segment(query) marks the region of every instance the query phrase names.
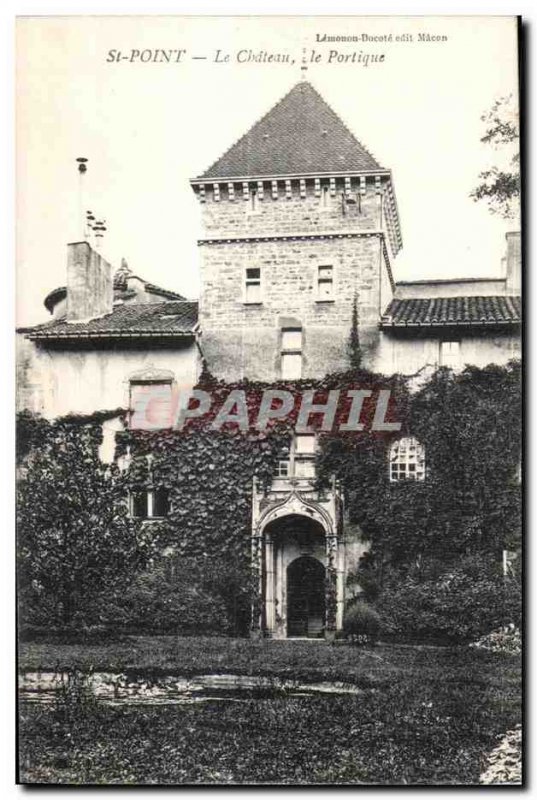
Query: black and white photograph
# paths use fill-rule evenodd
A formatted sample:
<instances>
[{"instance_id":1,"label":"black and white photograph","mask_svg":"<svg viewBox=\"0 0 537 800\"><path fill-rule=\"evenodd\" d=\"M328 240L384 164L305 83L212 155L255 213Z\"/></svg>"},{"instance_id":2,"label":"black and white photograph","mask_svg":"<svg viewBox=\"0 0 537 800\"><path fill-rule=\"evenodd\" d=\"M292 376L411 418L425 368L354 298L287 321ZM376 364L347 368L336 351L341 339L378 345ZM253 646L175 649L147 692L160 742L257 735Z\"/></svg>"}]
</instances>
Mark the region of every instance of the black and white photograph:
<instances>
[{"instance_id":1,"label":"black and white photograph","mask_svg":"<svg viewBox=\"0 0 537 800\"><path fill-rule=\"evenodd\" d=\"M523 254L520 129L522 21L517 16L18 16L16 25L16 421L17 783L36 786L522 787L523 512L522 314Z\"/></svg>"}]
</instances>

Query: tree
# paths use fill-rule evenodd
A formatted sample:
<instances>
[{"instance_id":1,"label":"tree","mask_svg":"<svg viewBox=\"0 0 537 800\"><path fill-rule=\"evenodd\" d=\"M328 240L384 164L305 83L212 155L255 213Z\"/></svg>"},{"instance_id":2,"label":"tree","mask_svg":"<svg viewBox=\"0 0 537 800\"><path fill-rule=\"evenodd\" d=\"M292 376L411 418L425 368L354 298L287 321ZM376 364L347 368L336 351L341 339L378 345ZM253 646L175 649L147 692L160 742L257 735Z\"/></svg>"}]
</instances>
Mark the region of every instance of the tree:
<instances>
[{"instance_id":1,"label":"tree","mask_svg":"<svg viewBox=\"0 0 537 800\"><path fill-rule=\"evenodd\" d=\"M520 193L520 171L518 111L511 95L497 100L489 111L482 115L481 119L486 125L486 131L481 141L492 146L498 153L501 164L493 166L479 174L480 183L470 194L474 201L485 200L491 213L498 214L507 219L517 218Z\"/></svg>"},{"instance_id":2,"label":"tree","mask_svg":"<svg viewBox=\"0 0 537 800\"><path fill-rule=\"evenodd\" d=\"M22 619L30 623L67 625L91 622L91 609L103 592L121 591L133 577L133 572L146 563L152 544L142 538L140 524L129 517L124 493L123 478L116 467L105 466L99 459L97 451L101 436L100 426L57 423L49 426L48 435L26 457L18 484L17 511L18 541L18 573Z\"/></svg>"},{"instance_id":3,"label":"tree","mask_svg":"<svg viewBox=\"0 0 537 800\"><path fill-rule=\"evenodd\" d=\"M355 293L353 301L351 328L348 345L350 366L352 370L357 370L361 369L362 359L362 355L359 334L359 324L358 303L357 294Z\"/></svg>"}]
</instances>

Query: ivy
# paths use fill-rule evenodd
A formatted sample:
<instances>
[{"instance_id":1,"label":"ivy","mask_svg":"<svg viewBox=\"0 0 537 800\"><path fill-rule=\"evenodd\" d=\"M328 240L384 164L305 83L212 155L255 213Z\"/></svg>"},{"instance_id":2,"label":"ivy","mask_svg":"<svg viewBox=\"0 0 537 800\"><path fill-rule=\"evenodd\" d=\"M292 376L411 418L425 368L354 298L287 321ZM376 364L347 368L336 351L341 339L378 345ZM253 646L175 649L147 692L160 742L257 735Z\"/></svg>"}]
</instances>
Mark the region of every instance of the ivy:
<instances>
[{"instance_id":1,"label":"ivy","mask_svg":"<svg viewBox=\"0 0 537 800\"><path fill-rule=\"evenodd\" d=\"M254 602L257 588L251 577L252 494L254 477L260 487L268 491L279 455L288 447L297 416L299 396L306 389L315 389L316 402L322 402L331 389L340 389L342 397L349 389L391 389L390 419L401 422L401 432L372 432L367 422L374 413L374 403L364 402L363 416L366 422L363 432L319 433L317 489L327 488L335 475L344 499L346 525L361 532L362 538L370 543L369 571L399 570L402 581L420 557L434 556L449 562L456 554L479 553L497 554L501 548L516 549L520 546L520 486L516 478L521 451L520 363L511 361L507 366L469 367L459 374L441 368L417 391L411 392L408 380L398 374L388 377L358 369L327 376L320 381L303 380L269 385L245 380L232 384L217 380L205 369L196 388L210 392L214 406L206 416L189 420L183 430L124 430L116 434L116 457L130 452L129 466L124 474L114 467L108 481L94 454L101 438L100 422L119 412L99 412L90 419L64 418L54 424L23 418L24 447L29 465L38 460L30 481L23 484L25 529L31 531L35 518L31 495L35 489L44 538L49 523L58 532L57 518L75 530L96 524L95 509L123 507L128 491L143 488L168 488L170 504L169 516L141 526L151 538L152 552L172 551L178 563L204 563L204 572L215 576L212 586L232 575L233 591L217 591L229 608L247 593ZM291 391L297 399L295 410L284 420L272 421L267 430L240 432L232 423L217 431L211 429L211 421L232 389L244 390L252 419L257 414L263 391L268 388ZM388 449L396 436L414 435L426 449L426 480L391 483L388 472ZM90 472L97 479L89 481L87 498L77 497L64 453L70 454L75 476ZM91 439L92 449L76 453L75 443L79 437ZM119 510L115 518L130 543L128 523ZM336 431L350 407L342 402L334 427ZM41 447L49 435L56 438L56 446ZM311 426L319 428L320 418L312 415ZM106 574L104 549L99 568ZM46 559L41 558L44 578ZM108 528L96 526L104 535ZM95 508L88 509L88 496Z\"/></svg>"},{"instance_id":2,"label":"ivy","mask_svg":"<svg viewBox=\"0 0 537 800\"><path fill-rule=\"evenodd\" d=\"M467 368L459 375L441 368L413 395L406 380L398 375L387 377L361 370L331 375L318 382L309 381L283 382L269 387L291 391L297 397L305 388L314 388L320 399L331 389L390 387L394 405L393 416L402 423L400 433L370 433L366 424L364 432L320 434L317 488L328 486L334 474L342 487L349 523L360 526L364 539L371 542L372 552L394 564L410 564L421 553L445 554L447 559L455 553L478 551L496 552L503 547L516 547L519 540L520 487L514 478L521 451L520 424L520 363L512 362L506 367ZM209 429L215 412L194 420L182 431L126 431L117 435L119 453L129 446L132 458L128 479L133 487L148 484L167 487L171 494L171 514L158 526L163 546L173 545L180 553L219 559L238 559L246 573L250 558L252 484L255 475L262 486L269 487L279 452L288 445L297 410L284 422L279 422L264 433L241 433L233 426L218 432ZM427 469L426 481L389 482L388 449L395 436L413 435L425 446ZM240 388L246 393L249 411L255 416L266 383L245 381L229 384L204 373L198 387L210 392L216 409L231 390ZM344 405L338 413L344 416L349 411ZM374 412L365 404L364 416ZM312 427L320 421L312 416Z\"/></svg>"},{"instance_id":3,"label":"ivy","mask_svg":"<svg viewBox=\"0 0 537 800\"><path fill-rule=\"evenodd\" d=\"M419 391L407 398L406 414L401 433L415 436L426 449L426 480L422 482L406 481L391 483L388 472L388 448L393 436L383 440L370 436L346 438L336 435L323 437L320 464L321 480L335 473L343 488L349 520L360 526L366 539L372 543L372 552L392 564L411 564L422 553L446 554L482 551L496 553L504 547L515 550L520 544L520 488L516 475L521 456L521 422L520 363L512 361L506 367L492 366L484 368L468 367L459 374L440 368Z\"/></svg>"}]
</instances>

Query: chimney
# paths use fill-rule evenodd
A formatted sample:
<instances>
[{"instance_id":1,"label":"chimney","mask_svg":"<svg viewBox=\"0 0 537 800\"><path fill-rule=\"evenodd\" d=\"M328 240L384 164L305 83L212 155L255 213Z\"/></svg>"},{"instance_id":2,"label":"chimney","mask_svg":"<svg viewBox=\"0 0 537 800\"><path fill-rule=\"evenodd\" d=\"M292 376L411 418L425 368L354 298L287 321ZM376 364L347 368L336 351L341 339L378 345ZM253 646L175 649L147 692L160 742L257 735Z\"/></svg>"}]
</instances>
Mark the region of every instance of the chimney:
<instances>
[{"instance_id":1,"label":"chimney","mask_svg":"<svg viewBox=\"0 0 537 800\"><path fill-rule=\"evenodd\" d=\"M110 264L102 258L100 254L93 250L87 241L68 244L67 279L67 312L66 317L68 322L81 322L96 318L112 312L113 306L113 290L111 270Z\"/></svg>"},{"instance_id":2,"label":"chimney","mask_svg":"<svg viewBox=\"0 0 537 800\"><path fill-rule=\"evenodd\" d=\"M519 231L514 231L506 233L506 250L505 263L506 293L509 295L519 295L521 291L521 236Z\"/></svg>"}]
</instances>

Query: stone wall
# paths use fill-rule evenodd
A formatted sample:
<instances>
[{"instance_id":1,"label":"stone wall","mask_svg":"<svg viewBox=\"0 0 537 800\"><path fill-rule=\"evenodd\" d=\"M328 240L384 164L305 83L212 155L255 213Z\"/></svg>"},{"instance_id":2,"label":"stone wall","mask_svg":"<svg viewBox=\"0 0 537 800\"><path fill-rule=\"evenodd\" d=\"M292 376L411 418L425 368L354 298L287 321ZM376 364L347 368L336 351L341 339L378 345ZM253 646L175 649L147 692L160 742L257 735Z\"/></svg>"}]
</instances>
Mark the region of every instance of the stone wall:
<instances>
[{"instance_id":1,"label":"stone wall","mask_svg":"<svg viewBox=\"0 0 537 800\"><path fill-rule=\"evenodd\" d=\"M218 376L230 380L245 377L270 381L281 378L281 330L286 327L303 327L303 377L313 377L348 367L347 343L350 332L354 294L358 299L361 338L366 363L371 362L378 343L378 324L381 311L390 302L391 290L384 254L384 236L379 230L380 197L371 186L359 202L349 204L343 200L339 186L335 198L328 193L317 198L311 185L303 198L294 184L290 199L281 194L275 201L268 190L255 206L239 197L232 201L221 195L217 202L210 191L201 205L205 231L201 243L201 278L200 321L203 351L211 369ZM261 279L261 303L248 304L245 292L246 268L259 267ZM318 293L318 268L331 265L333 278L333 296L331 300L322 299Z\"/></svg>"},{"instance_id":2,"label":"stone wall","mask_svg":"<svg viewBox=\"0 0 537 800\"><path fill-rule=\"evenodd\" d=\"M332 196L327 181L321 186L320 195L316 196L313 180L305 183L305 196L301 196L299 181L292 181L291 194L287 198L283 181L278 181L278 199L273 199L269 181L264 182L263 199L259 199L259 192L254 181L250 182L248 199L243 199L242 193L235 193L234 199L230 200L226 185L220 183L219 200L215 199L214 191L209 185L205 192L205 202L200 202L205 239L220 236L288 235L294 233L311 233L322 231L340 232L358 230L378 230L382 227L381 200L372 183L368 182L365 195L360 195L356 180L352 188L355 203L343 203L344 183L342 178L336 181L336 193ZM251 199L256 191L255 200Z\"/></svg>"}]
</instances>

